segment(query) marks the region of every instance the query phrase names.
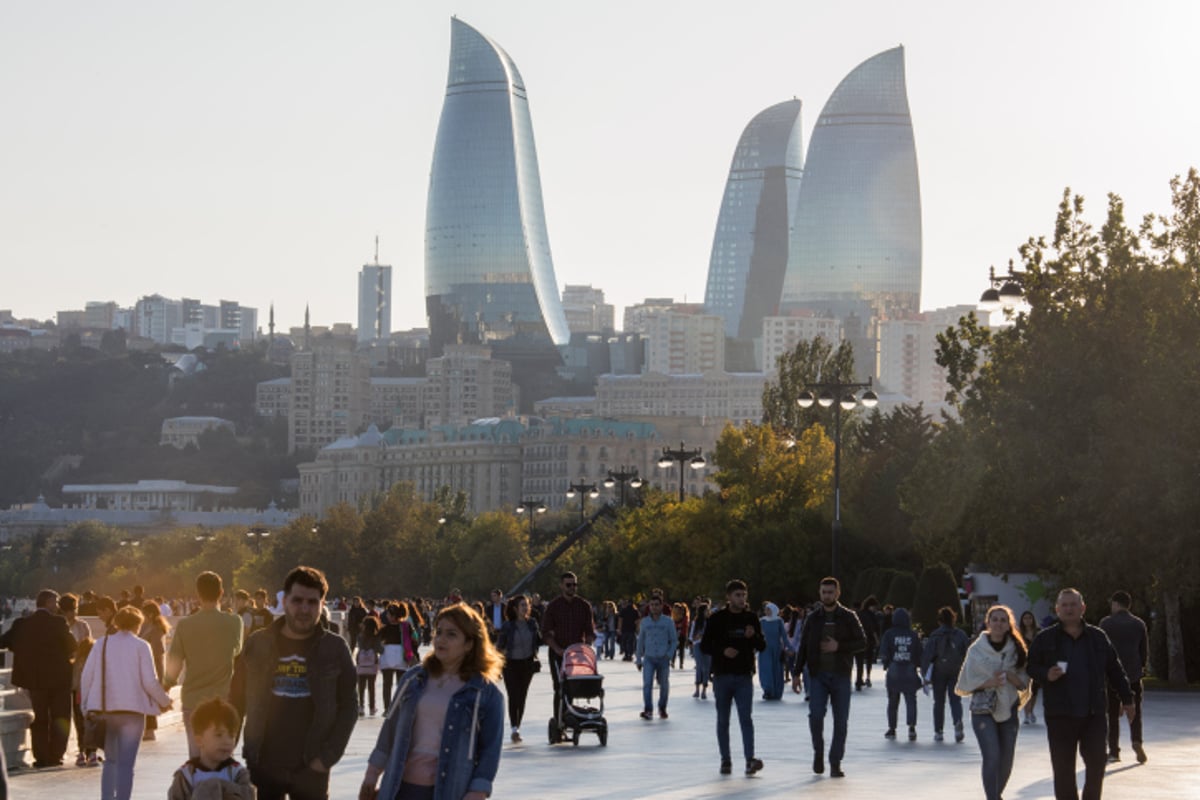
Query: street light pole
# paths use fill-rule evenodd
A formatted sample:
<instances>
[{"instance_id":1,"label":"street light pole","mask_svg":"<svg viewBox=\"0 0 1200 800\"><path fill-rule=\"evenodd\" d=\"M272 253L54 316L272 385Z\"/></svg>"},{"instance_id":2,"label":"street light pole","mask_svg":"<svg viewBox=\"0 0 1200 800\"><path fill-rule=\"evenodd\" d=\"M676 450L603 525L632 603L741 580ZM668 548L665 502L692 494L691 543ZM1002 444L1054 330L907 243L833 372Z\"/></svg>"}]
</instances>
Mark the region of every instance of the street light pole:
<instances>
[{"instance_id":1,"label":"street light pole","mask_svg":"<svg viewBox=\"0 0 1200 800\"><path fill-rule=\"evenodd\" d=\"M643 483L639 476L638 470L634 467L627 469L623 464L618 471L608 470L607 477L603 482L604 488L611 489L615 486L620 485L619 495L621 508L625 506L625 487L627 482L631 489L638 489Z\"/></svg>"},{"instance_id":2,"label":"street light pole","mask_svg":"<svg viewBox=\"0 0 1200 800\"><path fill-rule=\"evenodd\" d=\"M596 499L599 495L599 489L595 483L588 484L580 482L581 483L570 483L566 495L567 498L573 498L578 492L581 496L580 501L581 526L585 520L585 507L587 498Z\"/></svg>"},{"instance_id":3,"label":"street light pole","mask_svg":"<svg viewBox=\"0 0 1200 800\"><path fill-rule=\"evenodd\" d=\"M516 514L522 514L528 512L529 516L530 539L532 541L535 531L535 515L546 513L547 509L543 501L527 499L519 502L516 508Z\"/></svg>"},{"instance_id":4,"label":"street light pole","mask_svg":"<svg viewBox=\"0 0 1200 800\"><path fill-rule=\"evenodd\" d=\"M701 448L689 449L681 441L680 448L674 449L664 446L662 452L662 456L656 465L664 470L670 468L674 462L678 461L680 468L679 501L682 505L685 497L685 466L689 466L694 470L699 470L708 465L703 457Z\"/></svg>"},{"instance_id":5,"label":"street light pole","mask_svg":"<svg viewBox=\"0 0 1200 800\"><path fill-rule=\"evenodd\" d=\"M816 401L822 408L834 407L835 414L834 515L831 544L832 577L838 577L838 543L842 527L840 508L840 458L841 416L843 410L849 411L860 403L867 408L874 408L878 403L878 396L873 392L870 377L866 383L849 382L845 383L839 382L817 383L810 384L797 398L797 404L802 408L810 408ZM860 390L864 390L860 398L854 394ZM820 394L815 398L812 390L817 390Z\"/></svg>"}]
</instances>

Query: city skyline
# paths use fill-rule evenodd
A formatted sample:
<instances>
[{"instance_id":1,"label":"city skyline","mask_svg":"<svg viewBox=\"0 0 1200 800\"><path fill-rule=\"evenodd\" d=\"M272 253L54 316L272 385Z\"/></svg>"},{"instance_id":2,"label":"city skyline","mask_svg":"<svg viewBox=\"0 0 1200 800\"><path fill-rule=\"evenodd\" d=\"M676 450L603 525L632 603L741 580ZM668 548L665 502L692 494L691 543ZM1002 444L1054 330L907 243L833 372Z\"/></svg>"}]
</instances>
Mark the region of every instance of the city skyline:
<instances>
[{"instance_id":1,"label":"city skyline","mask_svg":"<svg viewBox=\"0 0 1200 800\"><path fill-rule=\"evenodd\" d=\"M9 279L0 306L39 320L96 299L131 305L143 294L233 296L259 310L274 305L279 329L300 325L309 304L315 325L356 319L356 274L381 236L380 261L393 265L393 330L425 325L422 264L426 194L449 44L446 21L455 13L513 54L529 86L548 227L559 284L593 284L619 309L654 295L701 303L731 145L755 113L790 96L808 105L801 133L810 142L817 110L845 75L870 56L903 44L921 170L923 309L976 301L991 263L1001 267L1027 237L1050 233L1059 196L1066 185L1088 198L1091 220L1100 225L1107 191L1123 196L1130 221L1169 208L1168 179L1199 163L1200 111L1185 103L1180 87L1200 66L1189 40L1200 14L1190 3L1142 10L1118 3L1018 4L986 11L941 1L908 8L881 2L844 10L772 2L748 9L694 3L687 14L620 1L596 12L549 2L528 2L515 9L466 0L397 6L376 1L338 10L307 2L166 7L146 2L108 8L80 2L8 5L0 10L0 95L10 116L0 134L0 266Z\"/></svg>"}]
</instances>

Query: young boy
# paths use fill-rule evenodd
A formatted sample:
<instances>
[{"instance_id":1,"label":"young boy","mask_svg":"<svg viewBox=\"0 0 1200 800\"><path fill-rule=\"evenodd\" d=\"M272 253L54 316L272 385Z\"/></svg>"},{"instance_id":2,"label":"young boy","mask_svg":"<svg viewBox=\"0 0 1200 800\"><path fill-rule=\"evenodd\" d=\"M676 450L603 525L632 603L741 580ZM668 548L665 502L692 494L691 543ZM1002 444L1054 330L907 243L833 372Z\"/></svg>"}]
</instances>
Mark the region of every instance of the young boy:
<instances>
[{"instance_id":1,"label":"young boy","mask_svg":"<svg viewBox=\"0 0 1200 800\"><path fill-rule=\"evenodd\" d=\"M168 793L168 800L254 800L255 794L248 770L232 757L240 724L239 716L235 708L218 696L200 704L193 710L192 723L193 735L199 755L189 760L175 772L173 781Z\"/></svg>"}]
</instances>

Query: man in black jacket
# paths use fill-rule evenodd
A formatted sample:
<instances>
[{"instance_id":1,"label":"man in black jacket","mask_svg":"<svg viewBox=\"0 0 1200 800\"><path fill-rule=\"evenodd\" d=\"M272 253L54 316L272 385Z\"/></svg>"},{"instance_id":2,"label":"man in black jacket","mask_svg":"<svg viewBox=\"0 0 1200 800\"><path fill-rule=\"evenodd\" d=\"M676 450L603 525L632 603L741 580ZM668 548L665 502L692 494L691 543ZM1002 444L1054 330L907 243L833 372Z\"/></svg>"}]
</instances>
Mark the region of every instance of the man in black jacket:
<instances>
[{"instance_id":1,"label":"man in black jacket","mask_svg":"<svg viewBox=\"0 0 1200 800\"><path fill-rule=\"evenodd\" d=\"M1130 612L1131 598L1126 591L1117 591L1110 597L1111 615L1102 619L1098 625L1108 636L1118 654L1119 659L1128 679L1134 700L1135 712L1129 723L1132 746L1139 764L1148 760L1143 745L1142 710L1143 688L1142 680L1148 660L1148 632L1144 621ZM1113 762L1119 761L1120 717L1121 712L1120 697L1111 684L1108 691L1108 761Z\"/></svg>"},{"instance_id":2,"label":"man in black jacket","mask_svg":"<svg viewBox=\"0 0 1200 800\"><path fill-rule=\"evenodd\" d=\"M77 646L65 619L57 614L58 594L46 588L37 595L35 612L28 617L15 620L9 631L0 638L0 645L14 653L12 684L27 690L34 715L30 728L31 747L36 768L60 766L68 744L72 712L71 690L72 678L72 660Z\"/></svg>"},{"instance_id":3,"label":"man in black jacket","mask_svg":"<svg viewBox=\"0 0 1200 800\"><path fill-rule=\"evenodd\" d=\"M798 650L792 686L794 692L799 692L804 666L808 667L810 677L809 696L810 709L809 716L810 730L814 752L813 771L818 774L824 773L824 720L828 706L832 706L834 720L832 741L829 752L831 776L837 778L844 777L841 765L845 750L851 694L851 676L855 655L867 648L866 638L857 614L839 603L840 583L835 577L822 578L819 588L821 607L807 617Z\"/></svg>"},{"instance_id":4,"label":"man in black jacket","mask_svg":"<svg viewBox=\"0 0 1200 800\"><path fill-rule=\"evenodd\" d=\"M736 703L746 763L745 774L752 775L763 768L763 762L755 756L754 728L752 719L753 679L756 658L754 653L765 650L766 644L758 618L748 607L748 588L742 580L732 579L726 585L727 605L713 614L709 619L700 644L701 651L710 656L714 697L717 713L717 735L721 761L720 774L730 774L732 770L729 730L731 706Z\"/></svg>"},{"instance_id":5,"label":"man in black jacket","mask_svg":"<svg viewBox=\"0 0 1200 800\"><path fill-rule=\"evenodd\" d=\"M1128 716L1132 719L1134 712L1133 698L1128 681L1116 651L1102 629L1086 624L1083 618L1086 608L1081 593L1069 588L1059 591L1055 609L1059 622L1043 630L1035 637L1029 651L1027 673L1044 687L1043 704L1057 800L1074 800L1078 798L1075 773L1077 750L1085 763L1084 800L1100 800L1104 775L1107 726L1107 684L1115 688Z\"/></svg>"},{"instance_id":6,"label":"man in black jacket","mask_svg":"<svg viewBox=\"0 0 1200 800\"><path fill-rule=\"evenodd\" d=\"M322 572L303 565L292 570L284 581L284 617L250 637L236 663L230 691L231 700L244 719L243 755L260 800L278 800L286 796L296 800L319 800L328 796L329 770L342 757L357 719L356 669L344 639L318 624L328 585Z\"/></svg>"}]
</instances>

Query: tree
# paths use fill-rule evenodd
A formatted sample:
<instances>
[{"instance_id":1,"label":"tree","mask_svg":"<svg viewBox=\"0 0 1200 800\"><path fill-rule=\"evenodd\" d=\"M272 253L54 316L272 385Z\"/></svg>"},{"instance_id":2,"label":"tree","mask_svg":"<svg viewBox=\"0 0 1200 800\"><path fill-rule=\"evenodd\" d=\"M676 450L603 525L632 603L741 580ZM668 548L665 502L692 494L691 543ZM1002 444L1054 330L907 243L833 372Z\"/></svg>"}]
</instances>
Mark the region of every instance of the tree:
<instances>
[{"instance_id":1,"label":"tree","mask_svg":"<svg viewBox=\"0 0 1200 800\"><path fill-rule=\"evenodd\" d=\"M926 633L932 632L938 625L937 615L940 608L948 606L958 615L962 615L958 592L958 586L954 573L948 565L943 563L934 563L923 569L918 580L912 614L914 623L919 624Z\"/></svg>"},{"instance_id":2,"label":"tree","mask_svg":"<svg viewBox=\"0 0 1200 800\"><path fill-rule=\"evenodd\" d=\"M1125 224L1123 201L1110 194L1105 222L1097 231L1084 217L1084 199L1066 190L1060 203L1052 238L1031 238L1020 247L1020 280L1027 304L1003 327L988 332L968 320L942 338L938 361L948 368L963 422L948 447L934 446L929 457L971 451L949 492L962 491L956 501L939 503L931 495L948 489L930 480L948 471L925 462L905 490L906 508L923 520L917 527L924 542L941 547L955 531L976 537L976 552L992 563L1025 566L1032 561L1093 597L1103 597L1119 585L1155 597L1166 621L1171 683L1184 682L1183 646L1178 618L1181 603L1200 593L1200 495L1193 486L1200 469L1200 419L1186 412L1200 385L1200 177L1195 169L1171 182L1173 212L1145 218L1136 234Z\"/></svg>"}]
</instances>

